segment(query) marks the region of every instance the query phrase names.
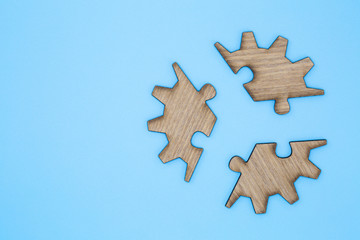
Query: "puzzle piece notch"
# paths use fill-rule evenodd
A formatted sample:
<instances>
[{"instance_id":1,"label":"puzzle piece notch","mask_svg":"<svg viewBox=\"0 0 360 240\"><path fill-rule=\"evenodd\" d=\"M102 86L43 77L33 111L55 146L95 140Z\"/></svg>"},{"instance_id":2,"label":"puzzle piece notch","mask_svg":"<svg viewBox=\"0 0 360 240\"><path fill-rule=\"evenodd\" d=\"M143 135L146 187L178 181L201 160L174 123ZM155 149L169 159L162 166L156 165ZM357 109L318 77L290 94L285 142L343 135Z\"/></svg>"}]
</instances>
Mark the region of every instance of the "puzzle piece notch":
<instances>
[{"instance_id":1,"label":"puzzle piece notch","mask_svg":"<svg viewBox=\"0 0 360 240\"><path fill-rule=\"evenodd\" d=\"M219 43L215 43L215 46L235 74L243 67L246 66L250 68L254 74L253 80L243 85L254 101L275 100L275 112L279 114L286 114L291 110L288 102L288 98L292 98L310 96L321 95L325 94L323 90L314 88L308 88L305 83L304 77L314 65L310 58L305 58L296 62L292 63L289 59L285 57L288 40L280 36L272 44L269 49L259 48L256 42L253 32L244 32L242 35L240 50L230 52Z\"/></svg>"},{"instance_id":2,"label":"puzzle piece notch","mask_svg":"<svg viewBox=\"0 0 360 240\"><path fill-rule=\"evenodd\" d=\"M294 182L301 176L317 179L321 171L309 159L310 150L321 146L326 145L326 140L314 140L310 141L304 141L290 142L292 153L288 158L278 158L275 152L277 143L256 144L248 161L246 163L241 157L236 156L231 159L229 165L230 169L241 174L225 206L230 208L240 196L245 196L251 198L254 207L255 213L265 213L267 207L268 197L278 193L287 201L292 204L299 199L294 185Z\"/></svg>"},{"instance_id":3,"label":"puzzle piece notch","mask_svg":"<svg viewBox=\"0 0 360 240\"><path fill-rule=\"evenodd\" d=\"M202 132L207 136L209 136L216 121L215 116L206 103L206 101L212 99L216 94L214 87L210 84L204 85L198 92L194 87L176 62L173 67L178 80L173 88L169 88L157 86L154 89L152 95L165 105L164 115L148 121L148 127L149 131L160 132L165 133L168 140L168 144L158 156L164 164L175 159L180 158L187 163L187 167L185 177L185 181L190 181L192 174L202 153L203 149L195 147L191 144L191 139L195 132Z\"/></svg>"}]
</instances>

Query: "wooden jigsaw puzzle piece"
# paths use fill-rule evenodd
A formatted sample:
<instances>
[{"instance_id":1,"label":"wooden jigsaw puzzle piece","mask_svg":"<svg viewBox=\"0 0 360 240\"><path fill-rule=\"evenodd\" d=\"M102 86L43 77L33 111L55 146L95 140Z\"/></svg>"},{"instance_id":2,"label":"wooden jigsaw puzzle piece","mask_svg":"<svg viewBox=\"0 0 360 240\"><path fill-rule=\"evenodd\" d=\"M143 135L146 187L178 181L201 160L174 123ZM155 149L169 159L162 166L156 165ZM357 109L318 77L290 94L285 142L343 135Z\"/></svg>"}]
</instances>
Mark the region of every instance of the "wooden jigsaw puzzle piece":
<instances>
[{"instance_id":1,"label":"wooden jigsaw puzzle piece","mask_svg":"<svg viewBox=\"0 0 360 240\"><path fill-rule=\"evenodd\" d=\"M247 163L240 157L236 156L231 159L229 165L230 169L237 172L242 172L226 204L227 207L231 207L240 196L250 197L252 201L254 209L256 213L265 213L268 201L268 197L278 193L287 201L292 204L298 200L299 198L293 183L301 176L312 178L318 178L320 171L309 159L310 150L322 146L326 144L326 140L314 140L310 141L304 141L290 142L292 153L288 158L279 158L276 154L276 143L256 144Z\"/></svg>"},{"instance_id":2,"label":"wooden jigsaw puzzle piece","mask_svg":"<svg viewBox=\"0 0 360 240\"><path fill-rule=\"evenodd\" d=\"M304 76L308 73L313 66L313 63L309 57L293 63L285 57L287 48L288 40L280 36L272 44L269 49L259 48L256 42L253 32L244 32L242 36L240 49L234 52L230 52L218 42L214 45L235 74L243 67L246 66L250 68L254 75L253 79L249 82L243 85L254 101L275 100L275 112L279 114L285 114L289 112L290 108L288 98L292 98L310 96L323 95L324 91L321 89L311 88L307 87L304 80Z\"/></svg>"},{"instance_id":3,"label":"wooden jigsaw puzzle piece","mask_svg":"<svg viewBox=\"0 0 360 240\"><path fill-rule=\"evenodd\" d=\"M178 80L173 88L168 88L156 86L151 94L165 105L164 115L148 121L148 127L149 131L153 131L165 133L168 139L168 143L158 156L164 164L175 159L180 158L187 163L185 177L185 181L190 181L192 175L203 150L204 149L195 147L191 144L191 140L195 132L200 131L209 136L216 121L216 117L205 102L213 98L216 94L214 87L209 84L204 85L199 92L197 91L177 63L173 63L173 68Z\"/></svg>"}]
</instances>

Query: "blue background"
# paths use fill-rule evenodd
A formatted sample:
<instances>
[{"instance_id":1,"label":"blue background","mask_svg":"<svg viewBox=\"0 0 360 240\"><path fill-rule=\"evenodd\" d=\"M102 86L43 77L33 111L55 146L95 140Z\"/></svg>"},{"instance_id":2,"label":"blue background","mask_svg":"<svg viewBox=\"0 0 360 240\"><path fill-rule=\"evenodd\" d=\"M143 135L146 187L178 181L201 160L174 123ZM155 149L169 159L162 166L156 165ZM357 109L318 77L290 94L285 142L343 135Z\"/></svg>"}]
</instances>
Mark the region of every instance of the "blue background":
<instances>
[{"instance_id":1,"label":"blue background","mask_svg":"<svg viewBox=\"0 0 360 240\"><path fill-rule=\"evenodd\" d=\"M360 1L141 1L89 0L28 1L2 0L0 4L0 240L120 239L358 239L360 185L358 147L360 115L359 111ZM242 85L252 79L252 71L243 68L237 75L233 74L213 45L217 40L231 51L239 49L242 31L254 31L259 46L267 49L279 34L289 40L287 57L294 61L310 56L316 65L305 78L308 86L325 89L325 96L290 99L291 112L281 117L274 112L272 101L254 102ZM256 215L249 198L240 198L229 210L224 205L239 175L228 168L229 159L236 154L247 160L256 142L278 142L278 156L290 155L289 141L319 139L328 139L328 145L311 151L310 159L323 171L317 180L301 178L295 183L300 200L291 206L279 194L270 198L266 214ZM164 134L148 132L146 121L162 114L163 105L150 95L155 85L172 87L177 80L170 64L177 61L198 90L206 83L214 84L218 95L208 103L218 118L210 138L200 133L194 135L192 143L205 149L190 183L184 181L185 163L179 159L164 165L157 156L167 143Z\"/></svg>"}]
</instances>

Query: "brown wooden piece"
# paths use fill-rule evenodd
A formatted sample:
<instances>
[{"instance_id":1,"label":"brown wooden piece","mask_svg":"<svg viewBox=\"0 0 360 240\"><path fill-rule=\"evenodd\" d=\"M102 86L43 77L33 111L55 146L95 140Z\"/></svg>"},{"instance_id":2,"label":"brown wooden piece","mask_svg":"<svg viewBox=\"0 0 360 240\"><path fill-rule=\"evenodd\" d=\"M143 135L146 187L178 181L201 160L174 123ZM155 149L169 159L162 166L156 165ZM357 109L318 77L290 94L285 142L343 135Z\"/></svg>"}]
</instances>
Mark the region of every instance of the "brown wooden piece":
<instances>
[{"instance_id":1,"label":"brown wooden piece","mask_svg":"<svg viewBox=\"0 0 360 240\"><path fill-rule=\"evenodd\" d=\"M149 131L161 132L166 134L169 143L162 151L159 155L160 159L165 163L175 159L180 158L187 163L187 168L185 176L185 181L189 181L200 157L204 149L195 147L191 144L191 140L194 133L200 131L209 136L216 121L216 117L205 102L215 97L216 92L213 86L209 84L204 85L198 92L180 68L176 62L173 65L178 80L173 88L169 88L157 86L153 90L152 95L165 105L164 115L148 121L148 127Z\"/></svg>"},{"instance_id":2,"label":"brown wooden piece","mask_svg":"<svg viewBox=\"0 0 360 240\"><path fill-rule=\"evenodd\" d=\"M275 152L276 148L276 143L272 143L256 144L248 161L246 162L240 157L236 156L231 159L229 165L230 169L237 172L241 172L239 179L225 206L230 208L240 196L250 197L252 201L254 209L256 213L265 213L267 207L268 197L279 193L283 198L291 204L298 200L298 196L293 183L301 176L317 179L321 171L309 160L310 150L326 144L326 140L314 140L312 141L304 141L290 142L292 153L288 158L278 158Z\"/></svg>"},{"instance_id":3,"label":"brown wooden piece","mask_svg":"<svg viewBox=\"0 0 360 240\"><path fill-rule=\"evenodd\" d=\"M235 74L243 67L246 66L252 70L254 75L253 80L243 85L254 101L275 100L275 111L279 114L285 114L289 112L290 108L288 98L302 97L306 96L323 95L324 91L320 89L310 88L307 87L303 78L313 66L313 62L308 57L294 63L285 57L288 40L280 36L276 39L269 49L258 48L253 32L243 32L242 37L240 50L234 52L230 52L219 43L215 43L215 46Z\"/></svg>"}]
</instances>

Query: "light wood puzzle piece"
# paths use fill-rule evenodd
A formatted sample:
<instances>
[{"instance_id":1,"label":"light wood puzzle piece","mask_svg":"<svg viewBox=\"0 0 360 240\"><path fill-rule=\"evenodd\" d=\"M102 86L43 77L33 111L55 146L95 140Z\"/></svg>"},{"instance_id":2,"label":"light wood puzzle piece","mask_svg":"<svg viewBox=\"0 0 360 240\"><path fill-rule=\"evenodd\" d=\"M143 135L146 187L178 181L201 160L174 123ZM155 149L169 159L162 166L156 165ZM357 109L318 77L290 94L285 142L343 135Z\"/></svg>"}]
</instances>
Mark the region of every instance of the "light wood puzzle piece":
<instances>
[{"instance_id":1,"label":"light wood puzzle piece","mask_svg":"<svg viewBox=\"0 0 360 240\"><path fill-rule=\"evenodd\" d=\"M278 158L275 152L276 148L276 143L272 143L256 144L248 161L246 162L241 158L237 156L233 157L230 161L229 166L231 170L241 173L237 183L234 188L225 206L230 208L240 196L245 196L251 198L255 212L258 213L265 213L267 207L268 197L279 193L285 200L292 204L298 200L298 196L293 183L301 176L317 179L321 171L309 159L310 150L327 144L327 140L313 140L311 141L304 141L290 142L292 153L288 158Z\"/></svg>"},{"instance_id":2,"label":"light wood puzzle piece","mask_svg":"<svg viewBox=\"0 0 360 240\"><path fill-rule=\"evenodd\" d=\"M244 32L242 35L240 51L230 52L219 43L215 43L215 46L235 74L243 67L246 66L252 70L254 75L253 80L243 85L254 101L275 100L275 111L279 114L285 114L289 112L290 108L288 98L302 97L306 96L323 95L324 91L320 89L308 88L305 83L304 77L314 65L310 58L308 57L293 63L285 56L286 53L288 40L280 36L275 40L269 49L259 48L256 42L253 32Z\"/></svg>"},{"instance_id":3,"label":"light wood puzzle piece","mask_svg":"<svg viewBox=\"0 0 360 240\"><path fill-rule=\"evenodd\" d=\"M187 167L185 177L185 181L189 181L200 157L204 149L195 147L191 143L191 139L195 132L202 132L209 137L217 118L205 102L215 97L216 92L213 86L209 84L204 85L199 92L197 91L176 62L173 65L178 81L173 88L169 88L157 86L153 90L152 95L165 105L164 115L148 121L148 127L149 131L165 133L168 140L168 144L159 155L160 159L165 163L175 159L180 158L187 163Z\"/></svg>"}]
</instances>

